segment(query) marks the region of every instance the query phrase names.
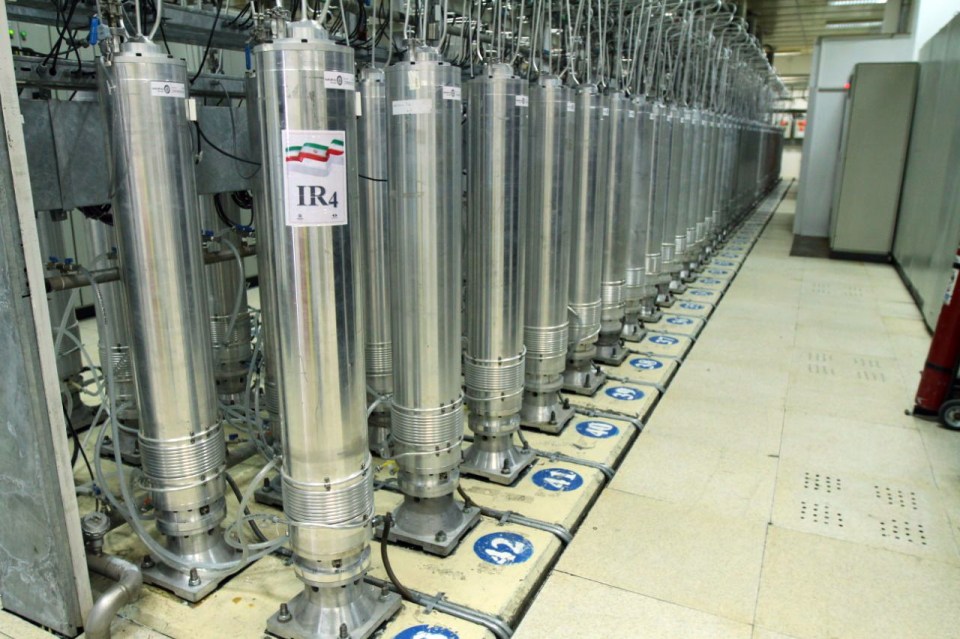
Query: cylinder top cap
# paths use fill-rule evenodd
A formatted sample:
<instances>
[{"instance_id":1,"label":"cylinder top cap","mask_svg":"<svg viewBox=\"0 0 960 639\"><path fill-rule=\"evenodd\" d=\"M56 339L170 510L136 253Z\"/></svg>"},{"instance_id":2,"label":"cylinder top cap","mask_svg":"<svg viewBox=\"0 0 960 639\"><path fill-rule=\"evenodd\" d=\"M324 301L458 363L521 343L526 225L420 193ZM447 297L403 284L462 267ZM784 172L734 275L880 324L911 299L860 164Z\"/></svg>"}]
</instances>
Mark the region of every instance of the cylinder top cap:
<instances>
[{"instance_id":1,"label":"cylinder top cap","mask_svg":"<svg viewBox=\"0 0 960 639\"><path fill-rule=\"evenodd\" d=\"M505 63L492 63L485 66L484 73L487 77L494 78L507 78L514 77L512 66Z\"/></svg>"},{"instance_id":2,"label":"cylinder top cap","mask_svg":"<svg viewBox=\"0 0 960 639\"><path fill-rule=\"evenodd\" d=\"M406 56L406 62L443 62L442 57L437 49L428 45L418 44L419 45L409 47Z\"/></svg>"},{"instance_id":3,"label":"cylinder top cap","mask_svg":"<svg viewBox=\"0 0 960 639\"><path fill-rule=\"evenodd\" d=\"M561 82L560 78L554 75L541 75L538 80L539 86L544 87L550 87L561 86Z\"/></svg>"},{"instance_id":4,"label":"cylinder top cap","mask_svg":"<svg viewBox=\"0 0 960 639\"><path fill-rule=\"evenodd\" d=\"M287 37L291 39L305 40L329 40L329 37L325 29L317 22L313 20L301 20L299 21L291 22L287 24Z\"/></svg>"},{"instance_id":5,"label":"cylinder top cap","mask_svg":"<svg viewBox=\"0 0 960 639\"><path fill-rule=\"evenodd\" d=\"M360 77L361 82L375 82L380 83L384 82L385 75L383 69L378 67L368 67L361 68Z\"/></svg>"}]
</instances>

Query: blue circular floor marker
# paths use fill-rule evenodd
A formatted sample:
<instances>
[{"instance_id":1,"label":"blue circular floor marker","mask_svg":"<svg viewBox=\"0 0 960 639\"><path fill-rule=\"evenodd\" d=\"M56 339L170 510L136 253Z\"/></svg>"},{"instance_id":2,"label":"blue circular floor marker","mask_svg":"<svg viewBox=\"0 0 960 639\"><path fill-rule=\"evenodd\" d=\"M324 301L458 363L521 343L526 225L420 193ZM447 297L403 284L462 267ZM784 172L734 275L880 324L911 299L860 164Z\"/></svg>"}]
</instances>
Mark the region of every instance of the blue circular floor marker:
<instances>
[{"instance_id":1,"label":"blue circular floor marker","mask_svg":"<svg viewBox=\"0 0 960 639\"><path fill-rule=\"evenodd\" d=\"M533 544L526 538L518 533L508 532L489 533L481 537L474 543L474 551L477 556L486 562L500 566L511 565L525 562L533 555L534 549Z\"/></svg>"},{"instance_id":2,"label":"blue circular floor marker","mask_svg":"<svg viewBox=\"0 0 960 639\"><path fill-rule=\"evenodd\" d=\"M629 362L631 366L639 370L655 370L663 367L663 363L657 360L650 358L645 358L644 357L631 359Z\"/></svg>"},{"instance_id":3,"label":"blue circular floor marker","mask_svg":"<svg viewBox=\"0 0 960 639\"><path fill-rule=\"evenodd\" d=\"M729 274L729 271L724 269L711 269L707 271L707 273L713 275L725 275Z\"/></svg>"},{"instance_id":4,"label":"blue circular floor marker","mask_svg":"<svg viewBox=\"0 0 960 639\"><path fill-rule=\"evenodd\" d=\"M394 635L394 639L459 639L459 635L452 630L442 626L421 624L421 625L412 626L405 629Z\"/></svg>"},{"instance_id":5,"label":"blue circular floor marker","mask_svg":"<svg viewBox=\"0 0 960 639\"><path fill-rule=\"evenodd\" d=\"M719 266L732 266L736 265L732 262L728 261L716 261L715 264Z\"/></svg>"},{"instance_id":6,"label":"blue circular floor marker","mask_svg":"<svg viewBox=\"0 0 960 639\"><path fill-rule=\"evenodd\" d=\"M689 290L690 294L700 296L710 296L714 294L712 291L698 289L695 290Z\"/></svg>"},{"instance_id":7,"label":"blue circular floor marker","mask_svg":"<svg viewBox=\"0 0 960 639\"><path fill-rule=\"evenodd\" d=\"M635 401L641 399L645 396L645 393L639 389L625 386L614 386L605 390L605 394L615 399L622 401Z\"/></svg>"},{"instance_id":8,"label":"blue circular floor marker","mask_svg":"<svg viewBox=\"0 0 960 639\"><path fill-rule=\"evenodd\" d=\"M672 317L665 320L669 323L675 325L688 325L693 324L694 320L690 318L680 317Z\"/></svg>"},{"instance_id":9,"label":"blue circular floor marker","mask_svg":"<svg viewBox=\"0 0 960 639\"><path fill-rule=\"evenodd\" d=\"M620 431L616 425L601 421L586 421L578 423L575 427L576 431L580 434L587 437L601 439L609 438L618 435Z\"/></svg>"},{"instance_id":10,"label":"blue circular floor marker","mask_svg":"<svg viewBox=\"0 0 960 639\"><path fill-rule=\"evenodd\" d=\"M579 488L583 485L583 480L582 476L572 470L561 468L545 468L535 473L532 477L532 481L538 486L547 490L555 492L567 492L575 490Z\"/></svg>"},{"instance_id":11,"label":"blue circular floor marker","mask_svg":"<svg viewBox=\"0 0 960 639\"><path fill-rule=\"evenodd\" d=\"M703 304L690 302L684 302L680 304L680 308L687 310L702 310L706 307Z\"/></svg>"},{"instance_id":12,"label":"blue circular floor marker","mask_svg":"<svg viewBox=\"0 0 960 639\"><path fill-rule=\"evenodd\" d=\"M677 338L665 335L654 335L649 337L648 341L655 344L665 346L670 346L678 344L680 342Z\"/></svg>"},{"instance_id":13,"label":"blue circular floor marker","mask_svg":"<svg viewBox=\"0 0 960 639\"><path fill-rule=\"evenodd\" d=\"M717 279L707 278L702 278L699 280L701 283L708 284L719 284L723 283L721 281Z\"/></svg>"}]
</instances>

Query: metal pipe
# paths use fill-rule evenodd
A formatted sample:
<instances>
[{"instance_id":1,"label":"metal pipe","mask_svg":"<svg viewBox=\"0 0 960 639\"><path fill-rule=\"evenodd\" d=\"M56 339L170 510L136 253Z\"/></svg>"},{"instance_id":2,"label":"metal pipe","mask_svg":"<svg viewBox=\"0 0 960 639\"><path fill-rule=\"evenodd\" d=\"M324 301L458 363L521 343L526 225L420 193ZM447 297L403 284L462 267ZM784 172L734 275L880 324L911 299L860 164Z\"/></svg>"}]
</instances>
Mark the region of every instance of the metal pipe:
<instances>
[{"instance_id":1,"label":"metal pipe","mask_svg":"<svg viewBox=\"0 0 960 639\"><path fill-rule=\"evenodd\" d=\"M519 449L514 442L514 435L519 428L523 388L525 355L523 329L524 228L521 212L525 199L529 99L526 81L515 75L508 64L488 64L479 76L468 83L468 165L466 342L463 364L470 427L475 436L474 444L465 451L461 472L504 484L512 484L535 457L528 449Z\"/></svg>"},{"instance_id":2,"label":"metal pipe","mask_svg":"<svg viewBox=\"0 0 960 639\"><path fill-rule=\"evenodd\" d=\"M570 268L573 180L573 136L575 129L575 105L573 90L563 87L556 76L542 76L530 88L530 119L529 180L525 253L524 342L526 350L525 389L521 410L521 425L549 432L559 432L573 415L569 403L561 397L569 330L567 307Z\"/></svg>"},{"instance_id":3,"label":"metal pipe","mask_svg":"<svg viewBox=\"0 0 960 639\"><path fill-rule=\"evenodd\" d=\"M90 285L90 280L86 275L70 272L59 273L45 277L45 285L48 292L79 288ZM98 284L121 281L121 269L116 267L92 270L91 273ZM230 249L214 253L204 252L202 258L204 264L213 264L237 259L235 255ZM247 257L257 254L257 247L253 245L238 245L237 249L241 257ZM199 246L199 235L196 239Z\"/></svg>"},{"instance_id":4,"label":"metal pipe","mask_svg":"<svg viewBox=\"0 0 960 639\"><path fill-rule=\"evenodd\" d=\"M351 219L359 202L353 49L335 44L318 24L307 20L287 24L286 34L254 47L264 204L269 216L272 259L268 267L276 298L274 337L278 347L278 376L283 424L283 505L288 524L295 575L304 583L304 588L267 621L267 632L289 639L340 636L366 638L401 606L398 596L383 597L362 582L370 564L373 506L373 469L367 443L365 387L362 344L362 239Z\"/></svg>"},{"instance_id":5,"label":"metal pipe","mask_svg":"<svg viewBox=\"0 0 960 639\"><path fill-rule=\"evenodd\" d=\"M405 501L394 511L390 537L441 555L450 554L464 534L479 520L479 512L453 500L459 478L463 425L461 366L462 124L460 70L443 61L434 48L411 45L405 58L386 70L386 79L391 102L389 128L390 256L394 383L392 426L400 487Z\"/></svg>"},{"instance_id":6,"label":"metal pipe","mask_svg":"<svg viewBox=\"0 0 960 639\"><path fill-rule=\"evenodd\" d=\"M139 599L143 581L143 577L139 567L119 557L88 552L86 556L88 569L93 573L103 576L116 582L100 595L88 614L84 627L85 637L92 639L108 639L112 636L110 626L122 607Z\"/></svg>"},{"instance_id":7,"label":"metal pipe","mask_svg":"<svg viewBox=\"0 0 960 639\"><path fill-rule=\"evenodd\" d=\"M213 590L225 571L185 570L192 563L232 563L235 553L225 542L219 524L227 514L224 495L225 441L217 411L207 305L202 284L203 261L197 234L200 227L186 102L187 86L185 62L169 57L156 44L127 42L100 74L101 96L108 126L115 196L113 205L122 276L129 308L140 423L140 447L143 478L155 508L157 530L165 536L166 550L180 558L180 566L160 564L145 572L144 579L195 602Z\"/></svg>"},{"instance_id":8,"label":"metal pipe","mask_svg":"<svg viewBox=\"0 0 960 639\"><path fill-rule=\"evenodd\" d=\"M363 270L366 378L368 405L380 399L393 393L393 370L390 299L389 295L388 222L389 192L387 178L387 99L384 70L368 67L362 70L360 84L361 113L358 120L360 193L360 230L363 237L366 266ZM371 452L380 457L390 457L391 418L389 401L380 401L368 417L368 441Z\"/></svg>"}]
</instances>

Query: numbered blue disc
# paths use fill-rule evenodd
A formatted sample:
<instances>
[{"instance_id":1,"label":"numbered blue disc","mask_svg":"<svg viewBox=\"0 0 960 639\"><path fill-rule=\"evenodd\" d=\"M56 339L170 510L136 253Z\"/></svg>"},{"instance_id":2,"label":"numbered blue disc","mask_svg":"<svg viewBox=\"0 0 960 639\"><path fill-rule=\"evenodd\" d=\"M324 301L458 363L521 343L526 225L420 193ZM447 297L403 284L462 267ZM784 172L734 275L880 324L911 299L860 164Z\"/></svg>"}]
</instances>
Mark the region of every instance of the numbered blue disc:
<instances>
[{"instance_id":1,"label":"numbered blue disc","mask_svg":"<svg viewBox=\"0 0 960 639\"><path fill-rule=\"evenodd\" d=\"M498 532L482 536L476 541L473 548L478 557L489 563L501 566L517 564L525 562L533 555L534 549L533 544L526 538L518 533L508 532Z\"/></svg>"},{"instance_id":2,"label":"numbered blue disc","mask_svg":"<svg viewBox=\"0 0 960 639\"><path fill-rule=\"evenodd\" d=\"M675 345L679 343L678 339L674 337L665 335L652 335L647 339L652 343L659 345L666 346L670 346Z\"/></svg>"},{"instance_id":3,"label":"numbered blue disc","mask_svg":"<svg viewBox=\"0 0 960 639\"><path fill-rule=\"evenodd\" d=\"M394 635L394 639L459 639L459 635L452 630L442 626L421 624L407 628Z\"/></svg>"},{"instance_id":4,"label":"numbered blue disc","mask_svg":"<svg viewBox=\"0 0 960 639\"><path fill-rule=\"evenodd\" d=\"M720 284L721 282L720 280L709 278L702 278L699 280L701 283L708 284Z\"/></svg>"},{"instance_id":5,"label":"numbered blue disc","mask_svg":"<svg viewBox=\"0 0 960 639\"><path fill-rule=\"evenodd\" d=\"M583 485L583 477L576 472L568 469L560 468L545 468L533 474L532 479L533 483L542 488L550 491L559 492L567 492L575 490L579 488Z\"/></svg>"},{"instance_id":6,"label":"numbered blue disc","mask_svg":"<svg viewBox=\"0 0 960 639\"><path fill-rule=\"evenodd\" d=\"M719 266L734 266L734 262L724 261L718 261L714 263Z\"/></svg>"},{"instance_id":7,"label":"numbered blue disc","mask_svg":"<svg viewBox=\"0 0 960 639\"><path fill-rule=\"evenodd\" d=\"M729 271L722 269L711 269L707 271L707 273L713 275L726 275L730 272Z\"/></svg>"},{"instance_id":8,"label":"numbered blue disc","mask_svg":"<svg viewBox=\"0 0 960 639\"><path fill-rule=\"evenodd\" d=\"M702 304L690 302L684 302L680 304L680 308L687 310L702 310L705 306Z\"/></svg>"},{"instance_id":9,"label":"numbered blue disc","mask_svg":"<svg viewBox=\"0 0 960 639\"><path fill-rule=\"evenodd\" d=\"M688 291L693 295L702 296L710 296L714 293L710 291L697 289L698 290L692 290Z\"/></svg>"},{"instance_id":10,"label":"numbered blue disc","mask_svg":"<svg viewBox=\"0 0 960 639\"><path fill-rule=\"evenodd\" d=\"M617 435L620 431L616 425L601 421L585 421L577 424L575 428L578 433L586 437L602 439L609 438Z\"/></svg>"},{"instance_id":11,"label":"numbered blue disc","mask_svg":"<svg viewBox=\"0 0 960 639\"><path fill-rule=\"evenodd\" d=\"M689 318L679 317L672 317L665 320L669 323L675 325L689 325L693 323L693 320Z\"/></svg>"},{"instance_id":12,"label":"numbered blue disc","mask_svg":"<svg viewBox=\"0 0 960 639\"><path fill-rule=\"evenodd\" d=\"M605 390L605 394L615 399L623 401L633 401L641 399L645 396L645 393L639 389L625 386L614 386Z\"/></svg>"},{"instance_id":13,"label":"numbered blue disc","mask_svg":"<svg viewBox=\"0 0 960 639\"><path fill-rule=\"evenodd\" d=\"M629 361L631 366L639 370L655 370L663 367L663 363L657 360L649 358L634 358Z\"/></svg>"}]
</instances>

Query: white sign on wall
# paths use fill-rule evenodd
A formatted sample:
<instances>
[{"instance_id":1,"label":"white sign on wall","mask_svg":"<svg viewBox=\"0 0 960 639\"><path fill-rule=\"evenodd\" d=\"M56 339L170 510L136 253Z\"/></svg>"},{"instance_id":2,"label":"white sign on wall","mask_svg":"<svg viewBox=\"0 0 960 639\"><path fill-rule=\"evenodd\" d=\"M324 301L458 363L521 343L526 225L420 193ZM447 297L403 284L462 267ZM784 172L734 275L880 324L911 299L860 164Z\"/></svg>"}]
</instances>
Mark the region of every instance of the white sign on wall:
<instances>
[{"instance_id":1,"label":"white sign on wall","mask_svg":"<svg viewBox=\"0 0 960 639\"><path fill-rule=\"evenodd\" d=\"M288 226L323 226L347 224L347 175L346 166L345 131L303 130L283 130L284 168L285 218Z\"/></svg>"}]
</instances>

